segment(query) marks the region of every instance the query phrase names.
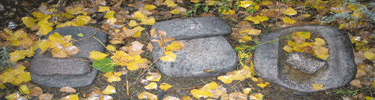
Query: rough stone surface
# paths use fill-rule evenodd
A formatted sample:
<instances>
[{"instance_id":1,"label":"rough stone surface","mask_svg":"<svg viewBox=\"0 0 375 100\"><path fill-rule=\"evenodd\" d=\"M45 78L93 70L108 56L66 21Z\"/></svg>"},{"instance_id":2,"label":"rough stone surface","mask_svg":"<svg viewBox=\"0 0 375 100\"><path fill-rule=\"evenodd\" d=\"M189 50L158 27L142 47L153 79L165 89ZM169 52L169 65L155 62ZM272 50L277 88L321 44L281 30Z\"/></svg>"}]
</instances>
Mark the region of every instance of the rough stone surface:
<instances>
[{"instance_id":1,"label":"rough stone surface","mask_svg":"<svg viewBox=\"0 0 375 100\"><path fill-rule=\"evenodd\" d=\"M265 35L261 38L261 42L270 41L298 31L312 31L312 35L316 35L323 38L327 43L329 51L329 57L327 60L327 67L320 70L313 74L314 75L307 74L286 66L285 63L285 53L282 48L284 46L285 40L281 39L275 42L275 44L271 43L267 43L256 48L254 55L254 65L256 74L260 76L264 79L271 82L282 86L287 88L301 92L309 92L322 91L320 90L313 90L311 85L317 83L324 84L323 90L334 88L337 88L343 86L352 80L356 74L357 69L354 61L354 57L350 40L347 34L340 33L336 28L325 26L310 25L306 26L290 27L278 30Z\"/></svg>"},{"instance_id":2,"label":"rough stone surface","mask_svg":"<svg viewBox=\"0 0 375 100\"><path fill-rule=\"evenodd\" d=\"M226 40L223 36L217 36L213 37L201 38L186 40L179 40L187 46L179 51L174 52L177 56L175 62L166 62L159 60L156 64L158 69L165 74L170 77L197 77L214 76L226 73L233 70L237 64L237 57L235 52L231 46ZM152 54L154 58L158 58L163 52L162 48L159 47L157 43L153 43L154 48ZM205 70L215 70L212 72L205 72Z\"/></svg>"},{"instance_id":3,"label":"rough stone surface","mask_svg":"<svg viewBox=\"0 0 375 100\"><path fill-rule=\"evenodd\" d=\"M225 35L231 33L231 29L229 25L223 20L217 17L197 17L199 18L179 19L166 21L155 23L152 28L154 28L157 30L161 30L166 32L168 34L164 37L172 37L176 39L176 40L189 39L197 38L214 36ZM159 37L155 38L159 40Z\"/></svg>"},{"instance_id":4,"label":"rough stone surface","mask_svg":"<svg viewBox=\"0 0 375 100\"><path fill-rule=\"evenodd\" d=\"M299 52L294 52L296 53L291 53L287 54L286 59L286 63L292 67L308 74L312 74L321 69L326 65L326 63L325 61L318 58L307 53Z\"/></svg>"},{"instance_id":5,"label":"rough stone surface","mask_svg":"<svg viewBox=\"0 0 375 100\"><path fill-rule=\"evenodd\" d=\"M32 82L42 85L54 87L62 87L66 86L75 87L80 87L90 85L94 80L96 76L98 70L95 69L90 66L92 63L88 62L67 58L56 58L52 57L50 52L46 52L40 55L40 50L37 50L36 54L30 63L30 67L29 67L31 74ZM105 44L107 40L107 36L104 32L97 29L85 27L62 27L64 28L59 28L52 31L44 38L46 39L52 34L56 32L63 36L72 35L72 39L77 40L87 37L89 37L95 34L95 37L99 39L103 43ZM89 55L90 51L95 51L104 52L104 47L97 40L91 37L92 38L87 38L80 41L73 42L73 44L81 50L78 53L71 56L78 59L86 60L90 60ZM81 32L85 36L83 37L76 36Z\"/></svg>"}]
</instances>

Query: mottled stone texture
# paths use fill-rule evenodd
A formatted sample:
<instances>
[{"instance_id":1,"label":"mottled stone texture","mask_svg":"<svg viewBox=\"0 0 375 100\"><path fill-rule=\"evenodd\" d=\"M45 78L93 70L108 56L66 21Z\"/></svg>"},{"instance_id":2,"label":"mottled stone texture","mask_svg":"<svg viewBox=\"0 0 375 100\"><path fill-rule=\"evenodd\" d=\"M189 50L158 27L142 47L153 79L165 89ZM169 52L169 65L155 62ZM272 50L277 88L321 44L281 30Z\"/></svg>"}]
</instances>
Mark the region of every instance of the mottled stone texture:
<instances>
[{"instance_id":1,"label":"mottled stone texture","mask_svg":"<svg viewBox=\"0 0 375 100\"><path fill-rule=\"evenodd\" d=\"M218 36L214 37L203 38L184 40L179 40L184 43L185 43L186 47L179 51L176 51L177 59L173 62L168 62L160 61L156 63L159 70L168 76L173 77L195 77L214 76L226 73L226 72L234 70L234 69L237 64L237 57L235 52L233 49L223 36ZM157 43L153 43L155 47L153 51L153 58L158 58L163 51L165 51L159 48ZM208 73L203 70L215 70L212 72Z\"/></svg>"},{"instance_id":2,"label":"mottled stone texture","mask_svg":"<svg viewBox=\"0 0 375 100\"><path fill-rule=\"evenodd\" d=\"M177 56L175 62L165 62L160 60L156 63L157 67L161 72L170 77L198 77L215 76L220 75L233 70L238 63L237 56L235 52L231 46L222 35L231 33L231 28L226 22L219 18L215 17L198 17L200 18L179 19L166 21L155 23L153 27L158 31L159 30L165 31L168 34L164 37L172 37L179 41L183 42L187 46L179 51L173 51ZM152 54L155 61L163 54L164 50L159 47L157 43L152 43L154 47ZM205 70L209 70L212 72L205 72ZM155 38L150 39L159 39L159 37Z\"/></svg>"},{"instance_id":3,"label":"mottled stone texture","mask_svg":"<svg viewBox=\"0 0 375 100\"><path fill-rule=\"evenodd\" d=\"M164 37L172 37L176 39L176 40L189 39L207 37L225 35L231 33L231 29L229 25L223 20L217 17L200 17L196 18L180 19L166 21L155 23L152 28L154 28L157 30L161 30L166 31L167 35ZM159 40L159 37L155 38Z\"/></svg>"},{"instance_id":4,"label":"mottled stone texture","mask_svg":"<svg viewBox=\"0 0 375 100\"><path fill-rule=\"evenodd\" d=\"M286 64L287 64L292 67L308 74L312 74L323 68L326 64L326 62L325 61L307 53L299 52L294 52L296 53L291 53L287 54L286 59Z\"/></svg>"},{"instance_id":5,"label":"mottled stone texture","mask_svg":"<svg viewBox=\"0 0 375 100\"><path fill-rule=\"evenodd\" d=\"M63 36L72 35L72 39L81 41L72 42L76 46L81 50L76 54L71 56L77 59L65 58L56 58L52 57L50 52L46 52L40 55L40 50L37 50L36 54L30 63L30 67L29 67L31 74L32 82L42 85L54 87L62 87L66 86L75 87L80 87L90 85L94 80L97 74L97 70L91 67L91 63L86 60L90 60L89 56L89 52L94 51L104 52L104 47L100 43L100 42L90 36L95 35L101 42L105 44L107 40L107 35L102 31L98 29L85 27L65 27L57 29L50 32L44 39L46 39L52 34L56 32ZM76 36L81 32L85 36L83 37ZM80 40L81 38L86 38L86 39ZM80 58L82 60L76 60ZM85 60L87 61L80 61ZM87 38L86 37L91 37Z\"/></svg>"},{"instance_id":6,"label":"mottled stone texture","mask_svg":"<svg viewBox=\"0 0 375 100\"><path fill-rule=\"evenodd\" d=\"M317 83L324 84L324 88L321 90L325 90L333 88L337 88L343 86L352 80L356 74L357 69L354 61L354 57L350 40L347 34L342 33L336 28L326 26L310 25L304 26L290 27L278 30L265 35L261 37L261 42L272 41L297 31L310 31L314 35L318 36L326 40L328 47L330 56L327 60L327 66L318 71L313 74L307 74L293 68L285 64L286 55L282 48L285 44L285 39L280 39L274 43L267 43L256 48L254 55L254 64L255 70L257 75L260 76L266 80L284 87L301 92L310 92L321 91L319 90L313 90L311 85Z\"/></svg>"}]
</instances>

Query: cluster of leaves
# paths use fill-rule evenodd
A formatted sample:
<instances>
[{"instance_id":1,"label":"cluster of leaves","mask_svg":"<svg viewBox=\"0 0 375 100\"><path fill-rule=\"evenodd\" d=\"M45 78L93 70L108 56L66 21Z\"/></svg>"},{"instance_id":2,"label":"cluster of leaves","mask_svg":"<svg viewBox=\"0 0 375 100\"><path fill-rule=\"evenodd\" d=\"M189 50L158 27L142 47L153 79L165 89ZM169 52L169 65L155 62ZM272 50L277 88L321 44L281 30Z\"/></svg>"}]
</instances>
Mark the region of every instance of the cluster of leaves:
<instances>
[{"instance_id":1,"label":"cluster of leaves","mask_svg":"<svg viewBox=\"0 0 375 100\"><path fill-rule=\"evenodd\" d=\"M322 38L317 38L313 39L316 41L312 42L307 42L307 39L310 39L311 35L311 33L309 32L296 32L291 34L295 34L296 35L292 35L291 40L287 40L287 46L286 44L283 48L283 50L289 53L294 52L301 52L313 54L315 56L326 61L329 56L327 47L323 47L327 44L326 43Z\"/></svg>"}]
</instances>

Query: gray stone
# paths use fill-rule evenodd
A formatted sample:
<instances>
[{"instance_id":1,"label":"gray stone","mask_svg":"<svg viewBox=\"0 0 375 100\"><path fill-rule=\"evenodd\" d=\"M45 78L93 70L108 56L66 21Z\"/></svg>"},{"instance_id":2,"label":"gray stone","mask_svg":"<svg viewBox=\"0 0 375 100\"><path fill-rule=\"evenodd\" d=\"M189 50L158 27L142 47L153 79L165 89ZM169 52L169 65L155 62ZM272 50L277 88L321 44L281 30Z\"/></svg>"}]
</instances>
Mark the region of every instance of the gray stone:
<instances>
[{"instance_id":1,"label":"gray stone","mask_svg":"<svg viewBox=\"0 0 375 100\"><path fill-rule=\"evenodd\" d=\"M166 21L155 23L152 28L155 28L157 31L160 30L164 31L168 34L164 37L172 37L176 39L176 40L189 39L205 37L216 36L229 34L231 33L231 29L229 25L223 20L217 17L197 17L199 18L179 19ZM160 37L155 38L159 40Z\"/></svg>"},{"instance_id":2,"label":"gray stone","mask_svg":"<svg viewBox=\"0 0 375 100\"><path fill-rule=\"evenodd\" d=\"M90 67L91 64L87 62L83 61L80 61L68 58L54 58L43 57L39 58L34 58L30 64L31 65L32 65L29 69L31 72L36 73L40 75L54 75L58 74L65 75L83 75L91 71L92 67ZM89 60L87 58L83 60ZM44 67L40 67L41 64ZM39 65L40 66L35 66L35 65Z\"/></svg>"},{"instance_id":3,"label":"gray stone","mask_svg":"<svg viewBox=\"0 0 375 100\"><path fill-rule=\"evenodd\" d=\"M31 60L29 68L31 73L32 82L42 85L54 87L62 87L66 86L75 87L80 87L90 85L94 80L96 76L98 70L95 69L90 66L91 64L89 54L91 51L95 51L104 52L104 48L101 43L92 37L91 36L95 34L95 37L103 43L105 44L107 40L107 35L102 31L98 29L86 27L62 27L64 28L59 28L52 31L43 39L47 39L52 33L58 32L61 36L72 35L72 39L80 41L73 42L73 45L79 48L81 50L76 54L71 56L76 59L68 58L56 58L52 57L50 52L46 52L40 55L40 50L38 49L33 59ZM81 32L85 36L83 37L76 36Z\"/></svg>"},{"instance_id":4,"label":"gray stone","mask_svg":"<svg viewBox=\"0 0 375 100\"><path fill-rule=\"evenodd\" d=\"M326 62L323 60L311 55L307 53L299 52L293 52L295 53L291 53L287 54L286 59L286 64L287 64L293 68L299 70L308 74L312 74L321 69L326 65Z\"/></svg>"},{"instance_id":5,"label":"gray stone","mask_svg":"<svg viewBox=\"0 0 375 100\"><path fill-rule=\"evenodd\" d=\"M320 90L313 90L311 85L317 83L324 84L324 88L322 90L337 88L343 86L352 80L356 74L357 69L354 61L354 57L350 40L348 35L340 32L336 28L325 26L311 25L304 26L290 27L278 30L265 35L261 37L261 42L272 41L297 31L308 31L312 32L312 35L315 35L324 39L327 43L329 51L329 58L325 61L327 61L327 67L321 69L313 74L307 74L293 68L288 67L284 60L286 55L282 48L285 44L285 39L276 40L275 43L267 43L256 48L254 54L254 65L256 74L264 79L273 83L296 91L303 92L309 92L322 91Z\"/></svg>"},{"instance_id":6,"label":"gray stone","mask_svg":"<svg viewBox=\"0 0 375 100\"><path fill-rule=\"evenodd\" d=\"M67 86L74 87L82 87L90 85L95 79L98 71L97 69L93 68L89 73L82 75L63 75L59 74L53 75L39 75L35 73L30 73L33 82L41 85L53 87L63 87Z\"/></svg>"},{"instance_id":7,"label":"gray stone","mask_svg":"<svg viewBox=\"0 0 375 100\"><path fill-rule=\"evenodd\" d=\"M198 77L213 76L220 75L233 70L237 64L237 56L235 52L231 46L226 40L223 36L217 36L213 37L201 38L186 40L179 40L187 46L179 51L174 52L177 56L175 62L165 62L160 60L156 63L157 67L161 72L170 77ZM153 43L154 48L152 54L154 58L159 58L164 51L163 49L159 47L157 43ZM213 70L213 72L205 72L205 70Z\"/></svg>"}]
</instances>

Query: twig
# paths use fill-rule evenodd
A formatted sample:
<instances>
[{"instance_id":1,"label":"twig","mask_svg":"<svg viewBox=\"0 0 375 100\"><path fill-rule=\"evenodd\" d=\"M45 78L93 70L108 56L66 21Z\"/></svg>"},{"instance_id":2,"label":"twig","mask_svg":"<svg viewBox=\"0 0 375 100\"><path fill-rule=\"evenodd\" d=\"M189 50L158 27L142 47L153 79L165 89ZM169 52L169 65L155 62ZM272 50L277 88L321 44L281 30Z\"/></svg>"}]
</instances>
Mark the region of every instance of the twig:
<instances>
[{"instance_id":1,"label":"twig","mask_svg":"<svg viewBox=\"0 0 375 100\"><path fill-rule=\"evenodd\" d=\"M73 40L72 42L82 41L83 40L88 38L95 37L96 33L97 35L98 30L96 30L94 34L88 37L85 37L78 40ZM80 31L79 27L78 30ZM100 41L100 40L99 39L99 41ZM105 46L104 45L104 47L105 47Z\"/></svg>"}]
</instances>

